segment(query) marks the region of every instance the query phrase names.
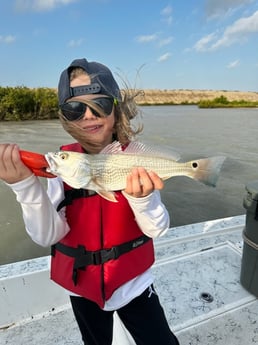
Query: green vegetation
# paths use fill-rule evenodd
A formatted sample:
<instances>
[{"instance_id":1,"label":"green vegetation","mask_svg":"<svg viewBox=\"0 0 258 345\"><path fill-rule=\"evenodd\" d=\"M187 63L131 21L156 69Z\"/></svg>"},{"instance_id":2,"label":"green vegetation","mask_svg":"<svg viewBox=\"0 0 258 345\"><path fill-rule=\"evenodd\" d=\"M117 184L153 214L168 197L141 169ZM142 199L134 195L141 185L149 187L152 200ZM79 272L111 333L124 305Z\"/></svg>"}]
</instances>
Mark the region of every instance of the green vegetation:
<instances>
[{"instance_id":1,"label":"green vegetation","mask_svg":"<svg viewBox=\"0 0 258 345\"><path fill-rule=\"evenodd\" d=\"M221 95L220 97L215 98L212 100L203 100L198 103L199 108L231 108L250 107L258 107L258 102L254 102L242 100L236 101L229 101L225 96Z\"/></svg>"},{"instance_id":2,"label":"green vegetation","mask_svg":"<svg viewBox=\"0 0 258 345\"><path fill-rule=\"evenodd\" d=\"M138 102L137 104L140 106L171 106L188 105L198 105L198 103L193 102L183 101L180 103L176 103L172 101L168 101L166 102L161 102L163 103L159 102L151 103Z\"/></svg>"},{"instance_id":3,"label":"green vegetation","mask_svg":"<svg viewBox=\"0 0 258 345\"><path fill-rule=\"evenodd\" d=\"M56 91L54 89L46 88L40 88L32 89L22 86L17 87L0 87L0 120L28 120L49 119L58 118L58 103Z\"/></svg>"},{"instance_id":4,"label":"green vegetation","mask_svg":"<svg viewBox=\"0 0 258 345\"><path fill-rule=\"evenodd\" d=\"M51 88L37 88L33 89L23 86L18 86L16 87L0 87L0 121L38 120L51 119L58 119L58 102L56 90ZM212 100L204 100L195 103L193 102L184 101L178 104L171 101L160 103L162 102L155 102L155 97L153 98L154 102L152 103L143 103L139 102L138 105L145 106L158 106L187 105L197 105L201 108L224 108L229 107L233 108L248 107L258 107L258 102L254 102L242 100L238 101L229 101L226 96L221 95L220 97L215 98Z\"/></svg>"}]
</instances>

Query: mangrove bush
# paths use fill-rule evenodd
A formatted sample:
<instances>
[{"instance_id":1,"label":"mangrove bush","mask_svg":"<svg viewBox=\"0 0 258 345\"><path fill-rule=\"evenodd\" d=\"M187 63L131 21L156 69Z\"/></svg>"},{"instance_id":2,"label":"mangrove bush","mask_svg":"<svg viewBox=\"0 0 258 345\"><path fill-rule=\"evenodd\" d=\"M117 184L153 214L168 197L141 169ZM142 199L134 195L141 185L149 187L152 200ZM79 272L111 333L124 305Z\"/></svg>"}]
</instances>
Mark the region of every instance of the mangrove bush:
<instances>
[{"instance_id":1,"label":"mangrove bush","mask_svg":"<svg viewBox=\"0 0 258 345\"><path fill-rule=\"evenodd\" d=\"M198 103L199 108L231 108L250 107L258 107L258 102L254 102L243 100L239 100L229 101L226 96L220 95L222 96L217 97L212 100L203 100Z\"/></svg>"},{"instance_id":2,"label":"mangrove bush","mask_svg":"<svg viewBox=\"0 0 258 345\"><path fill-rule=\"evenodd\" d=\"M0 120L24 120L49 119L58 118L58 102L57 95L55 90L50 88L39 88L33 89L23 86L19 86L17 87L0 87Z\"/></svg>"}]
</instances>

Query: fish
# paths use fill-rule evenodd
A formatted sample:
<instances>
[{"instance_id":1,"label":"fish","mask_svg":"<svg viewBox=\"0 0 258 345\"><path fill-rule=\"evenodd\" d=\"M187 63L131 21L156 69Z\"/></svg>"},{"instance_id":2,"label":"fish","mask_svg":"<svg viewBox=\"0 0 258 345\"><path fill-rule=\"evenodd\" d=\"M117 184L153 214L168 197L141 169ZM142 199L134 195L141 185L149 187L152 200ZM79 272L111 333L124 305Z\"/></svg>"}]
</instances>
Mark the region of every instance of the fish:
<instances>
[{"instance_id":1,"label":"fish","mask_svg":"<svg viewBox=\"0 0 258 345\"><path fill-rule=\"evenodd\" d=\"M122 145L116 141L109 145L98 154L91 154L66 151L48 152L45 156L48 166L46 172L59 177L65 182L72 187L78 189L82 188L94 191L104 198L110 201L116 202L115 191L126 189L126 179L128 175L134 167L142 167L149 171L154 171L163 181L175 176L185 176L198 181L206 185L215 187L217 182L222 165L225 159L225 156L217 156L193 160L186 162L179 162L180 155L176 153L165 154L160 151L155 151L151 147L140 142L133 141L123 150Z\"/></svg>"}]
</instances>

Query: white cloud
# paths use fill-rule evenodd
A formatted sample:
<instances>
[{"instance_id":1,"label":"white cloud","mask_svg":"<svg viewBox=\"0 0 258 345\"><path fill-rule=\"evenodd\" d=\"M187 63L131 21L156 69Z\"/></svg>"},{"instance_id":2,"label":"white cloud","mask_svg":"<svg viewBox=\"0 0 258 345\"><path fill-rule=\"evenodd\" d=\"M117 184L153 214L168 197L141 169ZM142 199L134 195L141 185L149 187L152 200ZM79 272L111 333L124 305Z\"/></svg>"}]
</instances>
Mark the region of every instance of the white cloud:
<instances>
[{"instance_id":1,"label":"white cloud","mask_svg":"<svg viewBox=\"0 0 258 345\"><path fill-rule=\"evenodd\" d=\"M258 11L255 12L255 13L248 17L241 18L236 21L230 26L227 27L224 32L221 38L211 46L211 50L215 50L223 46L229 46L237 42L241 42L244 40L246 40L248 35L255 32L258 32Z\"/></svg>"},{"instance_id":2,"label":"white cloud","mask_svg":"<svg viewBox=\"0 0 258 345\"><path fill-rule=\"evenodd\" d=\"M166 53L162 55L157 59L158 62L162 62L167 60L171 57L171 53Z\"/></svg>"},{"instance_id":3,"label":"white cloud","mask_svg":"<svg viewBox=\"0 0 258 345\"><path fill-rule=\"evenodd\" d=\"M142 35L137 37L136 40L137 42L142 43L146 43L156 41L158 37L156 34L151 34L153 35Z\"/></svg>"},{"instance_id":4,"label":"white cloud","mask_svg":"<svg viewBox=\"0 0 258 345\"><path fill-rule=\"evenodd\" d=\"M227 66L228 69L232 69L235 68L240 65L240 61L239 60L235 60L235 61L230 62Z\"/></svg>"},{"instance_id":5,"label":"white cloud","mask_svg":"<svg viewBox=\"0 0 258 345\"><path fill-rule=\"evenodd\" d=\"M68 47L73 47L71 48L81 46L83 42L83 39L81 38L79 39L73 39L68 42Z\"/></svg>"},{"instance_id":6,"label":"white cloud","mask_svg":"<svg viewBox=\"0 0 258 345\"><path fill-rule=\"evenodd\" d=\"M37 12L53 10L55 8L59 6L66 5L70 5L68 4L78 1L76 0L16 0L15 3L15 8L19 11L33 11Z\"/></svg>"},{"instance_id":7,"label":"white cloud","mask_svg":"<svg viewBox=\"0 0 258 345\"><path fill-rule=\"evenodd\" d=\"M12 35L8 35L4 36L0 35L0 43L3 43L8 44L13 43L16 39L16 37Z\"/></svg>"},{"instance_id":8,"label":"white cloud","mask_svg":"<svg viewBox=\"0 0 258 345\"><path fill-rule=\"evenodd\" d=\"M221 37L217 39L217 34L213 33L206 36L201 39L193 46L196 51L211 51L216 50L222 47L227 47L232 45L236 43L241 43L247 40L247 39L250 34L258 32L258 10L252 14L252 15L248 17L244 17L237 20L231 25L226 28L223 33Z\"/></svg>"},{"instance_id":9,"label":"white cloud","mask_svg":"<svg viewBox=\"0 0 258 345\"><path fill-rule=\"evenodd\" d=\"M172 7L168 5L169 6L167 6L161 10L161 15L166 16L167 16L171 15L172 11Z\"/></svg>"},{"instance_id":10,"label":"white cloud","mask_svg":"<svg viewBox=\"0 0 258 345\"><path fill-rule=\"evenodd\" d=\"M166 38L160 38L160 34L151 34L149 35L143 35L137 36L135 40L139 43L143 44L147 44L150 43L155 42L156 46L161 47L168 45L173 41L173 37L171 36L170 36Z\"/></svg>"},{"instance_id":11,"label":"white cloud","mask_svg":"<svg viewBox=\"0 0 258 345\"><path fill-rule=\"evenodd\" d=\"M162 19L164 21L169 25L171 24L173 19L172 16L172 7L170 6L166 6L166 7L162 9L160 13L161 13Z\"/></svg>"},{"instance_id":12,"label":"white cloud","mask_svg":"<svg viewBox=\"0 0 258 345\"><path fill-rule=\"evenodd\" d=\"M196 51L207 51L210 42L214 41L215 37L216 39L216 35L215 33L211 33L211 34L205 36L195 43L194 48Z\"/></svg>"},{"instance_id":13,"label":"white cloud","mask_svg":"<svg viewBox=\"0 0 258 345\"><path fill-rule=\"evenodd\" d=\"M206 0L206 13L209 18L213 18L224 17L229 15L233 13L238 9L252 2L254 0Z\"/></svg>"},{"instance_id":14,"label":"white cloud","mask_svg":"<svg viewBox=\"0 0 258 345\"><path fill-rule=\"evenodd\" d=\"M169 44L173 41L173 37L171 36L164 39L161 39L159 43L160 48L161 47Z\"/></svg>"},{"instance_id":15,"label":"white cloud","mask_svg":"<svg viewBox=\"0 0 258 345\"><path fill-rule=\"evenodd\" d=\"M164 18L164 20L168 25L172 25L171 24L173 20L172 16L167 16L169 17Z\"/></svg>"}]
</instances>

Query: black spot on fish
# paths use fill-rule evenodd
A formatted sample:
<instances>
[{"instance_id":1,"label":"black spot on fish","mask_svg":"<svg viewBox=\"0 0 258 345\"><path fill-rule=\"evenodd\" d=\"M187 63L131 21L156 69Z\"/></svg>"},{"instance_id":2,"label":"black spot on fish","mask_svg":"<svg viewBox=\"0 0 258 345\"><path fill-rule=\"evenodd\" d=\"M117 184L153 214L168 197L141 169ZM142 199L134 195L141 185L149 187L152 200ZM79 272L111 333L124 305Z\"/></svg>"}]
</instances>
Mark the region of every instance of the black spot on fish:
<instances>
[{"instance_id":1,"label":"black spot on fish","mask_svg":"<svg viewBox=\"0 0 258 345\"><path fill-rule=\"evenodd\" d=\"M197 162L193 162L192 165L193 168L197 168L198 167L198 163Z\"/></svg>"}]
</instances>

